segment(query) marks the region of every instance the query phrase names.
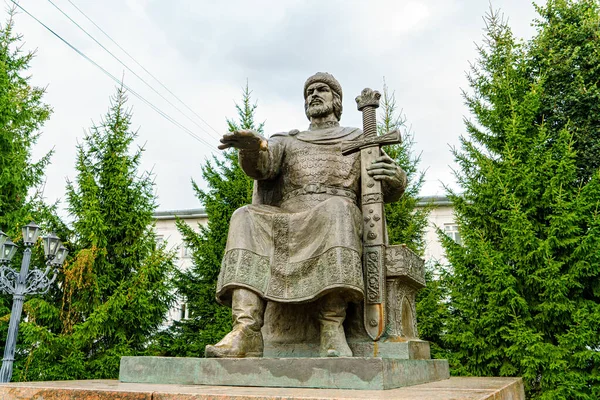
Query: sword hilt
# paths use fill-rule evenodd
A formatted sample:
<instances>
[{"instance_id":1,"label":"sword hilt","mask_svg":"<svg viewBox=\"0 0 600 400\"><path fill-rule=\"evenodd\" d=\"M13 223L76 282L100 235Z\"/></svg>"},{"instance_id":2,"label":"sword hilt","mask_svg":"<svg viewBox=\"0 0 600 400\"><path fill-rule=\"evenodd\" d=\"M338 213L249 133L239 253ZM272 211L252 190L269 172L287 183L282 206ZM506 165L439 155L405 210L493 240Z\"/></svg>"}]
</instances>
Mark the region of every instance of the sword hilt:
<instances>
[{"instance_id":1,"label":"sword hilt","mask_svg":"<svg viewBox=\"0 0 600 400\"><path fill-rule=\"evenodd\" d=\"M368 88L364 88L360 95L356 97L357 106L358 110L362 112L363 120L363 132L365 137L376 136L377 132L376 119L376 110L379 106L379 100L381 96L380 92Z\"/></svg>"},{"instance_id":2,"label":"sword hilt","mask_svg":"<svg viewBox=\"0 0 600 400\"><path fill-rule=\"evenodd\" d=\"M376 136L377 129L376 122L376 107L368 106L362 109L363 127L364 137L371 137Z\"/></svg>"}]
</instances>

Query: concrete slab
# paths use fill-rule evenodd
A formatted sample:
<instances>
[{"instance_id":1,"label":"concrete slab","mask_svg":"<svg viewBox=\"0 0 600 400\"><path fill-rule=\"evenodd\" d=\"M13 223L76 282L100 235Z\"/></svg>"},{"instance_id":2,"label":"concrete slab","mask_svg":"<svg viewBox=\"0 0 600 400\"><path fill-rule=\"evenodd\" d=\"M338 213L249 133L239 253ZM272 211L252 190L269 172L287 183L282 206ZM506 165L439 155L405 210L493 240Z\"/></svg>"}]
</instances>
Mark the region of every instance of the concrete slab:
<instances>
[{"instance_id":1,"label":"concrete slab","mask_svg":"<svg viewBox=\"0 0 600 400\"><path fill-rule=\"evenodd\" d=\"M188 384L275 387L357 389L366 390L389 389L425 383L450 378L447 360L411 360L399 359L350 357L330 358L252 358L230 359L152 357L122 357L119 378L122 382L137 383Z\"/></svg>"},{"instance_id":2,"label":"concrete slab","mask_svg":"<svg viewBox=\"0 0 600 400\"><path fill-rule=\"evenodd\" d=\"M106 380L38 382L0 384L0 398L4 400L110 400L251 400L331 400L335 399L352 400L379 399L416 400L525 400L521 378L489 378L453 377L443 381L396 389L379 391L365 390L269 388L218 386L200 386L122 383L118 381Z\"/></svg>"}]
</instances>

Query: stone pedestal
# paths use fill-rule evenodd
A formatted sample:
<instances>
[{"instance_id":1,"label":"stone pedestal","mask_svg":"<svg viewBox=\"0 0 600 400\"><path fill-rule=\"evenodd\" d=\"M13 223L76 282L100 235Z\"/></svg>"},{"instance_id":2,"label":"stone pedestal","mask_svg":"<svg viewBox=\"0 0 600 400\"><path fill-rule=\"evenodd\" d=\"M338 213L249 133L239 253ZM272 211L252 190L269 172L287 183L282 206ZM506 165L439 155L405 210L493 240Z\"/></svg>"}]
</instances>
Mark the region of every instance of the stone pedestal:
<instances>
[{"instance_id":1,"label":"stone pedestal","mask_svg":"<svg viewBox=\"0 0 600 400\"><path fill-rule=\"evenodd\" d=\"M385 305L386 329L384 334L376 343L368 336L364 326L363 304L349 304L344 325L347 341L355 357L376 357L406 359L429 359L429 344L418 339L418 332L416 318L416 296L419 290L425 287L425 272L424 261L404 245L391 245L386 247L385 267L386 271L385 294ZM320 328L318 320L318 304L312 303L294 304L269 302L266 309L264 326L262 330L265 346L264 357L319 357L320 335Z\"/></svg>"},{"instance_id":2,"label":"stone pedestal","mask_svg":"<svg viewBox=\"0 0 600 400\"><path fill-rule=\"evenodd\" d=\"M355 400L376 399L413 400L417 399L436 400L525 400L522 381L518 378L460 378L454 377L446 380L414 386L382 391L360 390L269 388L218 386L198 386L124 383L107 380L39 382L0 384L0 399L7 400L45 399L76 400L246 400L301 400L331 400L336 399Z\"/></svg>"},{"instance_id":3,"label":"stone pedestal","mask_svg":"<svg viewBox=\"0 0 600 400\"><path fill-rule=\"evenodd\" d=\"M136 383L188 384L304 388L328 388L374 390L390 389L441 380L450 378L447 360L418 360L352 357L330 358L258 358L224 359L151 357L122 357L119 378L121 382Z\"/></svg>"}]
</instances>

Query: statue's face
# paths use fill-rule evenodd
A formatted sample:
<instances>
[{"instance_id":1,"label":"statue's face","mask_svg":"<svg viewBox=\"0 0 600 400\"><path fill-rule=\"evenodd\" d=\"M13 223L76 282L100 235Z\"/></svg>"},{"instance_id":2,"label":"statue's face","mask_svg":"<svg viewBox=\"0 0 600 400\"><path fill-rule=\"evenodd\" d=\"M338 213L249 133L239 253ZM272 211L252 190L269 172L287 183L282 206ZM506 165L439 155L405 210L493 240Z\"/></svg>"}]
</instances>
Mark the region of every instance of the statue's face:
<instances>
[{"instance_id":1,"label":"statue's face","mask_svg":"<svg viewBox=\"0 0 600 400\"><path fill-rule=\"evenodd\" d=\"M333 93L328 85L324 83L317 82L312 84L308 87L306 92L307 94L305 104L305 108L308 119L315 117L325 117L334 112L333 101Z\"/></svg>"}]
</instances>

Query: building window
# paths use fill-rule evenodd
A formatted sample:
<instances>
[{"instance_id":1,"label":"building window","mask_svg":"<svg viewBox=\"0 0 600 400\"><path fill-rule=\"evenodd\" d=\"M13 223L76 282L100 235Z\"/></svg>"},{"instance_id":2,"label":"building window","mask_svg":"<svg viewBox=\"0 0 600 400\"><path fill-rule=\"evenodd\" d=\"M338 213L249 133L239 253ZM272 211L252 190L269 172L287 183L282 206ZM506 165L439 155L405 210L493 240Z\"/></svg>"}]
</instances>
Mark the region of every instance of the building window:
<instances>
[{"instance_id":1,"label":"building window","mask_svg":"<svg viewBox=\"0 0 600 400\"><path fill-rule=\"evenodd\" d=\"M462 244L462 242L457 224L445 224L444 227L444 232L450 237L458 244Z\"/></svg>"},{"instance_id":2,"label":"building window","mask_svg":"<svg viewBox=\"0 0 600 400\"><path fill-rule=\"evenodd\" d=\"M180 320L188 319L189 318L189 314L186 305L186 303L182 303L181 305L180 312Z\"/></svg>"}]
</instances>

